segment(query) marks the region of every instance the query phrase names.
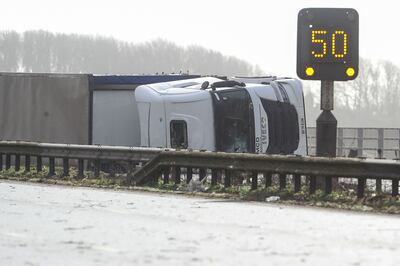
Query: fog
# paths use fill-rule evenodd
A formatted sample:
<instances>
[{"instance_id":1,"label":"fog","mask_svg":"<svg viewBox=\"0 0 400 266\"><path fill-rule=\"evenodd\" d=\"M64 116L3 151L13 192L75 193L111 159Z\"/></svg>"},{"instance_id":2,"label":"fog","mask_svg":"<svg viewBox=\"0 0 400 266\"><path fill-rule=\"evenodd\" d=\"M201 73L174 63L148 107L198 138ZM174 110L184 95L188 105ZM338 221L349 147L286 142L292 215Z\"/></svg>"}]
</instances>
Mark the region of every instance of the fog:
<instances>
[{"instance_id":1,"label":"fog","mask_svg":"<svg viewBox=\"0 0 400 266\"><path fill-rule=\"evenodd\" d=\"M135 43L123 41L108 37L86 35L54 33L46 31L27 31L20 33L13 31L1 31L0 36L0 71L9 72L36 72L71 73L126 74L187 73L191 74L232 76L237 75L258 75L271 74L257 66L237 57L224 55L223 53L197 45L181 46L168 40L160 39L145 42ZM335 82L335 108L334 113L338 120L338 125L342 127L400 127L400 68L389 60L373 60L366 58L360 58L360 74L356 80L348 82ZM308 126L315 126L315 120L319 114L319 89L320 83L316 81L304 81L305 100Z\"/></svg>"}]
</instances>

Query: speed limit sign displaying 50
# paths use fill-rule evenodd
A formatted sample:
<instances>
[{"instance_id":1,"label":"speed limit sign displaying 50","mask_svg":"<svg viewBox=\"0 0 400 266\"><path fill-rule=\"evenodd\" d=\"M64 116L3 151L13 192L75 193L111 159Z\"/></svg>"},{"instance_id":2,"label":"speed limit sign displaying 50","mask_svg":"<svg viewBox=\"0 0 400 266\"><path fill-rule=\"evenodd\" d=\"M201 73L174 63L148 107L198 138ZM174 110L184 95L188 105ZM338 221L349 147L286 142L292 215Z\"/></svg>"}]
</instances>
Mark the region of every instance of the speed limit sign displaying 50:
<instances>
[{"instance_id":1,"label":"speed limit sign displaying 50","mask_svg":"<svg viewBox=\"0 0 400 266\"><path fill-rule=\"evenodd\" d=\"M337 8L307 8L300 11L298 15L297 50L297 74L301 79L312 80L319 80L342 81L351 80L356 78L358 74L358 20L358 15L357 11L353 9Z\"/></svg>"}]
</instances>

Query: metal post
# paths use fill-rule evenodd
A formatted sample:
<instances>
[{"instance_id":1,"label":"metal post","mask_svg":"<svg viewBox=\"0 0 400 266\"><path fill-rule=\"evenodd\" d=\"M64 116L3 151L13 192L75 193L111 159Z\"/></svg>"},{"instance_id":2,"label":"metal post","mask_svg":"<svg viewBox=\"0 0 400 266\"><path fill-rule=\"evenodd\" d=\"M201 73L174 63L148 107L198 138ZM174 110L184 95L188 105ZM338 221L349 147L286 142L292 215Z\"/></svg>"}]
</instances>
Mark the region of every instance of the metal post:
<instances>
[{"instance_id":1,"label":"metal post","mask_svg":"<svg viewBox=\"0 0 400 266\"><path fill-rule=\"evenodd\" d=\"M337 126L337 121L332 112L330 111L334 109L334 81L326 81L322 80L321 83L321 108L322 112L317 119L316 124L316 155L323 157L336 157ZM316 186L321 189L326 188L326 178L319 177L316 181ZM312 178L316 178L315 176ZM311 192L311 186L310 189Z\"/></svg>"},{"instance_id":2,"label":"metal post","mask_svg":"<svg viewBox=\"0 0 400 266\"><path fill-rule=\"evenodd\" d=\"M99 159L96 159L94 162L94 177L97 178L100 176L100 171L101 163Z\"/></svg>"},{"instance_id":3,"label":"metal post","mask_svg":"<svg viewBox=\"0 0 400 266\"><path fill-rule=\"evenodd\" d=\"M286 187L286 174L279 174L279 188L280 190L284 190Z\"/></svg>"},{"instance_id":4,"label":"metal post","mask_svg":"<svg viewBox=\"0 0 400 266\"><path fill-rule=\"evenodd\" d=\"M314 194L316 190L316 176L310 176L310 194Z\"/></svg>"},{"instance_id":5,"label":"metal post","mask_svg":"<svg viewBox=\"0 0 400 266\"><path fill-rule=\"evenodd\" d=\"M225 172L224 184L225 188L227 188L231 186L231 176L232 172L231 171L226 169Z\"/></svg>"},{"instance_id":6,"label":"metal post","mask_svg":"<svg viewBox=\"0 0 400 266\"><path fill-rule=\"evenodd\" d=\"M382 155L381 156L383 159L384 157L384 130L383 128L379 128L378 131L378 150L381 150Z\"/></svg>"},{"instance_id":7,"label":"metal post","mask_svg":"<svg viewBox=\"0 0 400 266\"><path fill-rule=\"evenodd\" d=\"M43 169L42 158L41 156L37 156L36 159L36 163L37 167L36 165L37 172L41 172Z\"/></svg>"},{"instance_id":8,"label":"metal post","mask_svg":"<svg viewBox=\"0 0 400 266\"><path fill-rule=\"evenodd\" d=\"M25 155L25 172L30 172L30 166L31 162L30 158L32 158L28 155Z\"/></svg>"},{"instance_id":9,"label":"metal post","mask_svg":"<svg viewBox=\"0 0 400 266\"><path fill-rule=\"evenodd\" d=\"M364 129L362 128L358 128L357 131L357 156L359 157L363 157L363 147L364 133Z\"/></svg>"},{"instance_id":10,"label":"metal post","mask_svg":"<svg viewBox=\"0 0 400 266\"><path fill-rule=\"evenodd\" d=\"M163 172L163 182L164 184L168 184L169 183L169 179L170 169L169 167L165 167L164 171Z\"/></svg>"},{"instance_id":11,"label":"metal post","mask_svg":"<svg viewBox=\"0 0 400 266\"><path fill-rule=\"evenodd\" d=\"M3 169L3 155L4 154L0 153L0 171L4 170Z\"/></svg>"},{"instance_id":12,"label":"metal post","mask_svg":"<svg viewBox=\"0 0 400 266\"><path fill-rule=\"evenodd\" d=\"M392 182L392 196L395 197L399 195L399 180L397 179L393 179Z\"/></svg>"},{"instance_id":13,"label":"metal post","mask_svg":"<svg viewBox=\"0 0 400 266\"><path fill-rule=\"evenodd\" d=\"M187 183L188 183L192 180L193 176L193 168L189 167L187 169Z\"/></svg>"},{"instance_id":14,"label":"metal post","mask_svg":"<svg viewBox=\"0 0 400 266\"><path fill-rule=\"evenodd\" d=\"M83 178L84 176L84 160L82 159L78 159L78 176L79 178Z\"/></svg>"},{"instance_id":15,"label":"metal post","mask_svg":"<svg viewBox=\"0 0 400 266\"><path fill-rule=\"evenodd\" d=\"M337 141L338 148L337 152L337 156L344 156L343 145L344 140L343 137L343 128L338 128L338 133L337 131L338 136Z\"/></svg>"},{"instance_id":16,"label":"metal post","mask_svg":"<svg viewBox=\"0 0 400 266\"><path fill-rule=\"evenodd\" d=\"M5 170L9 170L11 166L11 156L10 154L6 154L6 155Z\"/></svg>"},{"instance_id":17,"label":"metal post","mask_svg":"<svg viewBox=\"0 0 400 266\"><path fill-rule=\"evenodd\" d=\"M219 171L216 169L212 169L211 172L211 186L216 186L217 184L218 175Z\"/></svg>"},{"instance_id":18,"label":"metal post","mask_svg":"<svg viewBox=\"0 0 400 266\"><path fill-rule=\"evenodd\" d=\"M325 176L325 193L327 194L331 194L332 190L332 177L328 176Z\"/></svg>"},{"instance_id":19,"label":"metal post","mask_svg":"<svg viewBox=\"0 0 400 266\"><path fill-rule=\"evenodd\" d=\"M296 174L294 176L294 191L295 193L300 192L301 188L301 175L297 174Z\"/></svg>"},{"instance_id":20,"label":"metal post","mask_svg":"<svg viewBox=\"0 0 400 266\"><path fill-rule=\"evenodd\" d=\"M257 171L253 171L252 173L252 177L251 190L256 190L258 186L258 173Z\"/></svg>"},{"instance_id":21,"label":"metal post","mask_svg":"<svg viewBox=\"0 0 400 266\"><path fill-rule=\"evenodd\" d=\"M49 157L49 176L54 176L55 174L55 158L53 157Z\"/></svg>"},{"instance_id":22,"label":"metal post","mask_svg":"<svg viewBox=\"0 0 400 266\"><path fill-rule=\"evenodd\" d=\"M366 179L362 177L360 177L359 179L358 177L357 192L357 198L359 198L359 199L364 197L365 186L366 184Z\"/></svg>"},{"instance_id":23,"label":"metal post","mask_svg":"<svg viewBox=\"0 0 400 266\"><path fill-rule=\"evenodd\" d=\"M14 167L16 172L20 171L20 156L21 155L17 154L15 156L15 165Z\"/></svg>"},{"instance_id":24,"label":"metal post","mask_svg":"<svg viewBox=\"0 0 400 266\"><path fill-rule=\"evenodd\" d=\"M267 188L272 186L272 174L268 172L264 172L263 175L265 179L265 187Z\"/></svg>"},{"instance_id":25,"label":"metal post","mask_svg":"<svg viewBox=\"0 0 400 266\"><path fill-rule=\"evenodd\" d=\"M175 184L180 184L181 180L181 168L179 166L175 166L174 168L175 172L174 170L175 180Z\"/></svg>"},{"instance_id":26,"label":"metal post","mask_svg":"<svg viewBox=\"0 0 400 266\"><path fill-rule=\"evenodd\" d=\"M63 158L63 176L69 176L69 159L67 158Z\"/></svg>"},{"instance_id":27,"label":"metal post","mask_svg":"<svg viewBox=\"0 0 400 266\"><path fill-rule=\"evenodd\" d=\"M206 169L204 168L200 168L199 171L199 181L202 181L206 176Z\"/></svg>"}]
</instances>

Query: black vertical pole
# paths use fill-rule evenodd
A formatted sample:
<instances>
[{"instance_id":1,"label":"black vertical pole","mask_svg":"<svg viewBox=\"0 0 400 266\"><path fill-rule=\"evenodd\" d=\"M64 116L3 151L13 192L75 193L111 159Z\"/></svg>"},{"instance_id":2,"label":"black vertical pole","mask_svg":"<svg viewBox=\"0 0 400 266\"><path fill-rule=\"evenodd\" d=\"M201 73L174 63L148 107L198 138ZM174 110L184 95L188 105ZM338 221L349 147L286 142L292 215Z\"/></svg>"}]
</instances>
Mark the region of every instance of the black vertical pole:
<instances>
[{"instance_id":1,"label":"black vertical pole","mask_svg":"<svg viewBox=\"0 0 400 266\"><path fill-rule=\"evenodd\" d=\"M3 155L4 154L0 153L0 171L4 170L3 169Z\"/></svg>"},{"instance_id":2,"label":"black vertical pole","mask_svg":"<svg viewBox=\"0 0 400 266\"><path fill-rule=\"evenodd\" d=\"M253 171L252 173L252 177L251 190L256 190L258 187L258 173L257 171Z\"/></svg>"},{"instance_id":3,"label":"black vertical pole","mask_svg":"<svg viewBox=\"0 0 400 266\"><path fill-rule=\"evenodd\" d=\"M53 157L49 157L49 176L55 176L55 158Z\"/></svg>"},{"instance_id":4,"label":"black vertical pole","mask_svg":"<svg viewBox=\"0 0 400 266\"><path fill-rule=\"evenodd\" d=\"M282 174L281 172L279 175L279 188L280 190L284 190L286 187L286 174L284 173Z\"/></svg>"},{"instance_id":5,"label":"black vertical pole","mask_svg":"<svg viewBox=\"0 0 400 266\"><path fill-rule=\"evenodd\" d=\"M192 180L193 176L193 168L189 167L187 169L187 183L188 183Z\"/></svg>"},{"instance_id":6,"label":"black vertical pole","mask_svg":"<svg viewBox=\"0 0 400 266\"><path fill-rule=\"evenodd\" d=\"M264 172L263 175L265 179L265 187L267 188L272 186L272 173L268 172Z\"/></svg>"},{"instance_id":7,"label":"black vertical pole","mask_svg":"<svg viewBox=\"0 0 400 266\"><path fill-rule=\"evenodd\" d=\"M200 168L199 171L199 181L202 181L206 176L206 168Z\"/></svg>"},{"instance_id":8,"label":"black vertical pole","mask_svg":"<svg viewBox=\"0 0 400 266\"><path fill-rule=\"evenodd\" d=\"M359 198L359 199L364 197L365 186L366 184L366 179L362 177L360 177L359 179L358 177L357 190L357 198Z\"/></svg>"},{"instance_id":9,"label":"black vertical pole","mask_svg":"<svg viewBox=\"0 0 400 266\"><path fill-rule=\"evenodd\" d=\"M41 172L43 169L42 161L42 157L41 156L37 156L36 159L36 164L37 172Z\"/></svg>"},{"instance_id":10,"label":"black vertical pole","mask_svg":"<svg viewBox=\"0 0 400 266\"><path fill-rule=\"evenodd\" d=\"M316 191L316 176L310 176L310 194L314 194Z\"/></svg>"},{"instance_id":11,"label":"black vertical pole","mask_svg":"<svg viewBox=\"0 0 400 266\"><path fill-rule=\"evenodd\" d=\"M94 162L94 175L97 179L100 175L100 164L101 164L99 159L96 159Z\"/></svg>"},{"instance_id":12,"label":"black vertical pole","mask_svg":"<svg viewBox=\"0 0 400 266\"><path fill-rule=\"evenodd\" d=\"M17 154L15 156L15 170L16 172L20 171L20 156L21 155Z\"/></svg>"},{"instance_id":13,"label":"black vertical pole","mask_svg":"<svg viewBox=\"0 0 400 266\"><path fill-rule=\"evenodd\" d=\"M395 197L399 195L399 180L397 179L392 179L392 196Z\"/></svg>"},{"instance_id":14,"label":"black vertical pole","mask_svg":"<svg viewBox=\"0 0 400 266\"><path fill-rule=\"evenodd\" d=\"M28 155L25 155L25 172L30 172L30 168L31 162L30 160L32 158Z\"/></svg>"},{"instance_id":15,"label":"black vertical pole","mask_svg":"<svg viewBox=\"0 0 400 266\"><path fill-rule=\"evenodd\" d=\"M337 128L337 121L332 112L334 104L334 81L326 81L322 80L321 83L321 108L322 112L317 119L316 124L317 128L316 131L316 155L323 157L336 157L336 150ZM332 178L319 176L317 181L316 186L321 189L325 188L325 192L329 193L332 189Z\"/></svg>"},{"instance_id":16,"label":"black vertical pole","mask_svg":"<svg viewBox=\"0 0 400 266\"><path fill-rule=\"evenodd\" d=\"M63 158L63 176L69 176L69 159L67 158Z\"/></svg>"},{"instance_id":17,"label":"black vertical pole","mask_svg":"<svg viewBox=\"0 0 400 266\"><path fill-rule=\"evenodd\" d=\"M294 177L294 191L295 193L300 192L301 188L301 175L299 174L295 174Z\"/></svg>"},{"instance_id":18,"label":"black vertical pole","mask_svg":"<svg viewBox=\"0 0 400 266\"><path fill-rule=\"evenodd\" d=\"M83 178L84 176L84 160L82 159L78 159L78 176L79 178Z\"/></svg>"},{"instance_id":19,"label":"black vertical pole","mask_svg":"<svg viewBox=\"0 0 400 266\"><path fill-rule=\"evenodd\" d=\"M181 168L179 166L175 166L174 168L175 172L174 170L175 180L175 184L180 184L181 180Z\"/></svg>"},{"instance_id":20,"label":"black vertical pole","mask_svg":"<svg viewBox=\"0 0 400 266\"><path fill-rule=\"evenodd\" d=\"M169 179L170 169L169 167L165 167L164 171L163 172L163 182L164 184L168 184L169 183Z\"/></svg>"},{"instance_id":21,"label":"black vertical pole","mask_svg":"<svg viewBox=\"0 0 400 266\"><path fill-rule=\"evenodd\" d=\"M226 169L225 171L224 186L226 188L227 188L231 186L231 171Z\"/></svg>"},{"instance_id":22,"label":"black vertical pole","mask_svg":"<svg viewBox=\"0 0 400 266\"><path fill-rule=\"evenodd\" d=\"M10 169L11 165L11 156L10 154L6 154L5 171L6 170Z\"/></svg>"},{"instance_id":23,"label":"black vertical pole","mask_svg":"<svg viewBox=\"0 0 400 266\"><path fill-rule=\"evenodd\" d=\"M216 169L212 169L211 172L211 186L215 186L217 185L218 173L219 171Z\"/></svg>"}]
</instances>

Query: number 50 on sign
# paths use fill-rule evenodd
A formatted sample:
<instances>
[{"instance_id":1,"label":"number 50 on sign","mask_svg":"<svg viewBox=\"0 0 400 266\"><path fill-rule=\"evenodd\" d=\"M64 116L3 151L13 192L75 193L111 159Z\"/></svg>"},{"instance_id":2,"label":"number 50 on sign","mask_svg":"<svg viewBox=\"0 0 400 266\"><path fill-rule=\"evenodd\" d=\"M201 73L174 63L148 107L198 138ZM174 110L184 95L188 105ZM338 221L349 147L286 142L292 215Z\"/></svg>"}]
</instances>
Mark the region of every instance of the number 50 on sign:
<instances>
[{"instance_id":1,"label":"number 50 on sign","mask_svg":"<svg viewBox=\"0 0 400 266\"><path fill-rule=\"evenodd\" d=\"M307 8L300 11L298 15L297 57L297 74L301 79L342 81L355 79L358 73L358 14L354 9L332 8Z\"/></svg>"}]
</instances>

